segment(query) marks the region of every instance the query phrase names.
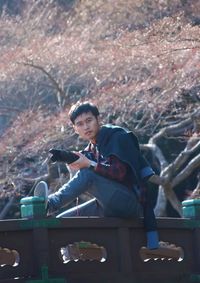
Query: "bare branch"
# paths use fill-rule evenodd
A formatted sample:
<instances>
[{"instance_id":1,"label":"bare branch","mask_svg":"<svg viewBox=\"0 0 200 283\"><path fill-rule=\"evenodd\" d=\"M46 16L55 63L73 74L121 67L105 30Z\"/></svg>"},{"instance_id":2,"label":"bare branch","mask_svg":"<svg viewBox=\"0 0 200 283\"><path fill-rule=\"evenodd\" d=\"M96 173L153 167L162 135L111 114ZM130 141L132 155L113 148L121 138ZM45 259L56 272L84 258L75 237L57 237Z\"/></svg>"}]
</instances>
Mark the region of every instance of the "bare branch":
<instances>
[{"instance_id":1,"label":"bare branch","mask_svg":"<svg viewBox=\"0 0 200 283\"><path fill-rule=\"evenodd\" d=\"M20 109L15 107L1 106L0 109L0 111L10 111L21 112L21 110Z\"/></svg>"},{"instance_id":2,"label":"bare branch","mask_svg":"<svg viewBox=\"0 0 200 283\"><path fill-rule=\"evenodd\" d=\"M177 124L173 125L163 128L156 134L150 139L150 143L156 143L158 139L162 137L162 136L173 135L178 134L189 128L191 128L192 124L192 122L191 118L189 118Z\"/></svg>"},{"instance_id":3,"label":"bare branch","mask_svg":"<svg viewBox=\"0 0 200 283\"><path fill-rule=\"evenodd\" d=\"M135 130L140 129L140 128L145 121L147 119L148 119L150 112L151 111L146 111L143 116L141 120L140 118L140 120L136 127L135 126Z\"/></svg>"},{"instance_id":4,"label":"bare branch","mask_svg":"<svg viewBox=\"0 0 200 283\"><path fill-rule=\"evenodd\" d=\"M166 216L166 209L167 201L164 189L162 186L159 186L159 189L156 205L154 209L154 212L157 217L162 217Z\"/></svg>"},{"instance_id":5,"label":"bare branch","mask_svg":"<svg viewBox=\"0 0 200 283\"><path fill-rule=\"evenodd\" d=\"M175 177L171 184L171 188L174 188L176 186L185 179L190 176L193 171L197 168L199 167L200 169L200 154L198 154L198 155L194 157L184 169Z\"/></svg>"},{"instance_id":6,"label":"bare branch","mask_svg":"<svg viewBox=\"0 0 200 283\"><path fill-rule=\"evenodd\" d=\"M153 154L158 160L160 164L161 170L162 171L168 164L168 163L161 150L158 146L152 143L150 143L146 144L140 145L141 149L151 149Z\"/></svg>"},{"instance_id":7,"label":"bare branch","mask_svg":"<svg viewBox=\"0 0 200 283\"><path fill-rule=\"evenodd\" d=\"M182 216L182 208L181 204L176 195L173 189L169 187L170 188L165 187L167 188L164 188L164 191L167 198L171 204L173 208L177 211L180 216Z\"/></svg>"},{"instance_id":8,"label":"bare branch","mask_svg":"<svg viewBox=\"0 0 200 283\"><path fill-rule=\"evenodd\" d=\"M168 54L175 52L188 50L199 49L200 47L200 46L196 45L198 46L190 47L176 48L175 50L175 48L171 50L167 50L157 55L158 57Z\"/></svg>"},{"instance_id":9,"label":"bare branch","mask_svg":"<svg viewBox=\"0 0 200 283\"><path fill-rule=\"evenodd\" d=\"M15 200L15 196L12 196L6 204L4 208L2 210L0 214L0 220L4 219L10 209L10 208L13 204Z\"/></svg>"},{"instance_id":10,"label":"bare branch","mask_svg":"<svg viewBox=\"0 0 200 283\"><path fill-rule=\"evenodd\" d=\"M155 208L155 214L158 216L164 216L167 202L167 198L169 200L173 208L177 211L180 216L182 216L182 209L181 204L173 190L173 188L183 180L189 176L200 164L200 156L198 159L198 156L192 159L188 165L172 180L173 177L181 167L189 158L200 146L200 142L198 137L192 136L189 140L185 149L178 156L173 163L169 165L164 156L161 149L156 144L159 138L169 135L169 136L173 136L184 131L185 130L194 127L195 122L200 113L200 108L199 108L189 115L185 120L177 123L173 125L167 126L161 130L150 139L148 144L142 145L141 146L142 149L150 149L158 160L160 164L161 170L161 175L158 180L152 180L152 182L160 185L159 190L156 207Z\"/></svg>"},{"instance_id":11,"label":"bare branch","mask_svg":"<svg viewBox=\"0 0 200 283\"><path fill-rule=\"evenodd\" d=\"M197 181L198 179L197 185L195 189L190 196L189 199L194 199L198 198L199 200L200 196L200 171L197 176Z\"/></svg>"},{"instance_id":12,"label":"bare branch","mask_svg":"<svg viewBox=\"0 0 200 283\"><path fill-rule=\"evenodd\" d=\"M62 106L62 101L61 101L65 96L65 92L64 92L62 87L60 87L60 85L53 77L49 72L45 70L45 68L39 65L37 65L31 62L32 63L24 62L22 63L20 64L22 64L26 66L27 66L40 70L42 72L48 77L52 84L54 86L58 93L57 96L57 100L60 107Z\"/></svg>"},{"instance_id":13,"label":"bare branch","mask_svg":"<svg viewBox=\"0 0 200 283\"><path fill-rule=\"evenodd\" d=\"M176 195L174 191L171 187L169 182L164 186L159 186L159 191L156 205L154 210L155 214L157 217L161 217L165 216L166 211L167 199L168 199L172 206L178 213L181 217L182 215L182 208L181 204Z\"/></svg>"},{"instance_id":14,"label":"bare branch","mask_svg":"<svg viewBox=\"0 0 200 283\"><path fill-rule=\"evenodd\" d=\"M166 135L167 136L176 135L185 131L185 130L189 130L187 129L192 128L193 120L200 116L200 107L192 113L187 115L191 116L190 117L180 122L175 124L176 125L171 125L166 127L162 129L150 139L149 143L151 144L155 144L159 138Z\"/></svg>"},{"instance_id":15,"label":"bare branch","mask_svg":"<svg viewBox=\"0 0 200 283\"><path fill-rule=\"evenodd\" d=\"M174 161L174 162L169 165L168 170L171 171L173 171L175 175L176 173L180 168L189 158L196 150L200 148L200 141L197 143L191 148L191 146L194 142L194 140L192 137L188 142L187 146L186 147L177 157ZM188 149L189 148L191 149Z\"/></svg>"}]
</instances>

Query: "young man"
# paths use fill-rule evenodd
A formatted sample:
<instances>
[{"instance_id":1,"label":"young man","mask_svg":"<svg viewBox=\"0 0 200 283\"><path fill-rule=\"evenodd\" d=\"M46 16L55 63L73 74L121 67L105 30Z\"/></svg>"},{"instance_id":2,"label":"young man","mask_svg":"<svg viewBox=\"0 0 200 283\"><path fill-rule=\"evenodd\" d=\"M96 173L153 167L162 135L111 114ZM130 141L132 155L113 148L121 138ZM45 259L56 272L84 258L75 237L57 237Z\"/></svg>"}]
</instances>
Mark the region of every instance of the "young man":
<instances>
[{"instance_id":1,"label":"young man","mask_svg":"<svg viewBox=\"0 0 200 283\"><path fill-rule=\"evenodd\" d=\"M120 127L111 125L105 125L101 126L99 116L98 108L92 104L87 102L73 105L69 113L69 116L75 131L81 138L89 142L88 146L81 152L75 152L78 159L68 165L71 170L77 170L77 173L55 193L48 196L48 211L55 211L67 204L74 201L80 194L87 192L94 198L89 201L77 207L68 210L56 217L81 216L103 216L112 217L135 218L144 215L144 224L147 234L147 247L150 249L156 249L159 245L155 218L152 205L148 195L147 182L154 174L154 172L142 155L140 151L138 141L135 135L131 132ZM66 151L54 149L50 151L52 160L65 162ZM46 183L42 182L35 188L35 195L48 195L47 187Z\"/></svg>"}]
</instances>

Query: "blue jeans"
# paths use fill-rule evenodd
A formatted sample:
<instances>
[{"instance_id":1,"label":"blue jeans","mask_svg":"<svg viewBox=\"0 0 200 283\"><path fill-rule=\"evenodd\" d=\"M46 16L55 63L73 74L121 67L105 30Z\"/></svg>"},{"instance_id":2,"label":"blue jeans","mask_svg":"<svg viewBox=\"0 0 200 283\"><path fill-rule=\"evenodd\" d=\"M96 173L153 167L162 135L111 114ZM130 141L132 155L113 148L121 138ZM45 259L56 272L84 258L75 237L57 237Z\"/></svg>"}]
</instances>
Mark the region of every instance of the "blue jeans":
<instances>
[{"instance_id":1,"label":"blue jeans","mask_svg":"<svg viewBox=\"0 0 200 283\"><path fill-rule=\"evenodd\" d=\"M96 173L88 168L85 168L78 171L75 176L59 189L56 193L49 195L48 199L50 212L54 210L57 210L61 207L71 202L77 198L81 194L86 192L90 194L94 199L81 205L77 208L71 209L59 215L59 217L63 217L74 216L78 215L81 216L99 216L120 217L125 218L134 217L138 217L142 215L142 209L137 196L134 191L129 190L128 188L121 184L117 182L101 176Z\"/></svg>"}]
</instances>

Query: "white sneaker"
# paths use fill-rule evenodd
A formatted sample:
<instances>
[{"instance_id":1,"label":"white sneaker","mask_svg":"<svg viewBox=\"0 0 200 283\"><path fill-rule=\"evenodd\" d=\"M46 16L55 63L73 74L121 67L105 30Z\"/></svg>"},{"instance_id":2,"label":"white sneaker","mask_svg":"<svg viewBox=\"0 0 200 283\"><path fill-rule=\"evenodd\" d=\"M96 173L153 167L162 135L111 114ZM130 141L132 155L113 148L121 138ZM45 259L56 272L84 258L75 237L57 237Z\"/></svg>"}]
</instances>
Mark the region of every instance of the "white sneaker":
<instances>
[{"instance_id":1,"label":"white sneaker","mask_svg":"<svg viewBox=\"0 0 200 283\"><path fill-rule=\"evenodd\" d=\"M41 197L43 197L45 202L45 207L47 207L48 199L48 186L46 182L42 181L40 181L36 186L34 190L34 196Z\"/></svg>"}]
</instances>

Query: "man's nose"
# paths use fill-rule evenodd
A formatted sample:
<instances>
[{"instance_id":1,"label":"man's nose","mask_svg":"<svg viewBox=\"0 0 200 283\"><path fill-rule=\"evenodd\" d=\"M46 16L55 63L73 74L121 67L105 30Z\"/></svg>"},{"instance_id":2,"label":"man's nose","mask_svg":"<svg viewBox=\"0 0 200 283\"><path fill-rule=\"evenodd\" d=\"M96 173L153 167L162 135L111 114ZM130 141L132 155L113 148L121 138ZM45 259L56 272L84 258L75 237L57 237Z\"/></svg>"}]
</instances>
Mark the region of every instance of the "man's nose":
<instances>
[{"instance_id":1,"label":"man's nose","mask_svg":"<svg viewBox=\"0 0 200 283\"><path fill-rule=\"evenodd\" d=\"M88 129L89 127L88 123L86 121L83 125L84 130Z\"/></svg>"}]
</instances>

